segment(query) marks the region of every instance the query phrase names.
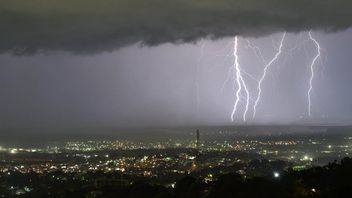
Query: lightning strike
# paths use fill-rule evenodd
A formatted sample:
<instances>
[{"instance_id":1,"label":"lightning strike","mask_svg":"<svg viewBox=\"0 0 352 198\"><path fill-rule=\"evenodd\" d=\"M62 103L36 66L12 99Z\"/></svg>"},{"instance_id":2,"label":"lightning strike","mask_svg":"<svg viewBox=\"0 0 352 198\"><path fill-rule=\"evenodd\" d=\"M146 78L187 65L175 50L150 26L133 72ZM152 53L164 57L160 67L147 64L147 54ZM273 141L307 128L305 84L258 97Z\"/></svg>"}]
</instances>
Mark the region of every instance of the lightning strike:
<instances>
[{"instance_id":1,"label":"lightning strike","mask_svg":"<svg viewBox=\"0 0 352 198\"><path fill-rule=\"evenodd\" d=\"M199 82L200 78L199 80L200 63L202 59L204 54L204 50L205 44L204 40L202 40L200 46L200 51L199 56L197 60L197 63L195 69L195 80L196 98L196 113L197 119L199 119L200 103L200 97L199 88L200 90Z\"/></svg>"},{"instance_id":2,"label":"lightning strike","mask_svg":"<svg viewBox=\"0 0 352 198\"><path fill-rule=\"evenodd\" d=\"M316 46L317 52L316 56L314 57L310 66L310 69L311 73L309 81L309 88L307 93L308 97L308 115L310 118L312 114L311 111L311 92L313 88L312 81L313 83L314 77L314 66L316 65L316 61L317 61L321 54L321 50L320 45L317 40L313 37L311 31L308 32L310 40L314 42L315 46Z\"/></svg>"},{"instance_id":3,"label":"lightning strike","mask_svg":"<svg viewBox=\"0 0 352 198\"><path fill-rule=\"evenodd\" d=\"M237 85L236 98L234 105L233 110L231 114L231 119L233 123L234 119L234 116L238 109L238 105L240 101L240 94L242 90L242 86L246 94L246 102L245 109L243 115L243 121L246 121L246 116L248 111L249 103L249 92L247 88L247 86L243 77L242 74L241 68L238 61L239 57L238 56L238 37L236 36L235 38L233 54L235 59L234 63L233 68L235 72L235 84Z\"/></svg>"},{"instance_id":4,"label":"lightning strike","mask_svg":"<svg viewBox=\"0 0 352 198\"><path fill-rule=\"evenodd\" d=\"M263 62L264 65L266 62L266 61L259 47L257 46L252 45L252 43L247 39L246 38L247 46L245 47L252 49L254 53L261 62Z\"/></svg>"},{"instance_id":5,"label":"lightning strike","mask_svg":"<svg viewBox=\"0 0 352 198\"><path fill-rule=\"evenodd\" d=\"M258 85L258 94L254 104L253 111L253 119L256 116L257 106L261 97L262 88L262 84L266 76L267 72L267 71L274 62L276 62L282 52L282 49L284 41L286 36L286 32L285 32L282 37L278 49L277 53L274 56L265 66L264 69L263 74L259 80Z\"/></svg>"}]
</instances>

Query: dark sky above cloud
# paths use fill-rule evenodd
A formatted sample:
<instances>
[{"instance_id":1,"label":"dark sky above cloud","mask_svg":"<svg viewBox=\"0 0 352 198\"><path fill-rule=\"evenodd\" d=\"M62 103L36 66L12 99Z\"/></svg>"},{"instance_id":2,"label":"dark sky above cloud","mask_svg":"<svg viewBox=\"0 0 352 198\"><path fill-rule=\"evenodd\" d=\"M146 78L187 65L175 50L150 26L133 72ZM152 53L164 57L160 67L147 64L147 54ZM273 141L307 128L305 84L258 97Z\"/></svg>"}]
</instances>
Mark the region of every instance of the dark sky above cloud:
<instances>
[{"instance_id":1,"label":"dark sky above cloud","mask_svg":"<svg viewBox=\"0 0 352 198\"><path fill-rule=\"evenodd\" d=\"M17 54L30 54L38 51L57 50L78 53L91 53L114 50L118 48L139 42L149 45L155 45L167 42L185 42L194 41L206 36L213 38L219 38L236 35L249 36L260 36L284 30L296 32L309 29L332 31L346 29L352 25L352 2L348 0L218 0L90 0L2 0L0 4L0 52L9 52Z\"/></svg>"}]
</instances>

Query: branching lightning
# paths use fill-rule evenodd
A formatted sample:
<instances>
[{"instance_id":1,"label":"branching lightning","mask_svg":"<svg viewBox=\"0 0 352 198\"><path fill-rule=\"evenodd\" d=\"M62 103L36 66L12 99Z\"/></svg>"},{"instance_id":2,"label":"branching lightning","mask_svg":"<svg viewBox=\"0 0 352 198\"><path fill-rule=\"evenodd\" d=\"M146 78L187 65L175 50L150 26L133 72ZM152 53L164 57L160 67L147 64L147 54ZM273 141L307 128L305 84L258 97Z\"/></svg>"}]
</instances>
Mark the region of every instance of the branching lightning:
<instances>
[{"instance_id":1,"label":"branching lightning","mask_svg":"<svg viewBox=\"0 0 352 198\"><path fill-rule=\"evenodd\" d=\"M235 72L235 84L237 85L236 98L231 115L231 120L234 121L234 116L237 110L239 102L240 102L240 94L242 90L242 86L246 94L246 102L245 109L243 115L243 121L246 121L246 116L248 111L249 105L249 92L247 88L247 86L244 79L242 75L241 67L240 67L238 59L239 59L238 54L238 38L236 35L234 43L234 47L233 54L235 59L233 67Z\"/></svg>"},{"instance_id":2,"label":"branching lightning","mask_svg":"<svg viewBox=\"0 0 352 198\"><path fill-rule=\"evenodd\" d=\"M267 71L272 64L277 60L282 52L283 43L285 39L286 35L286 31L282 36L278 50L274 57L265 65L264 69L263 74L260 79L258 83L258 94L254 104L253 111L253 118L255 117L256 113L256 109L259 101L261 97L262 88L262 84L266 76L267 72Z\"/></svg>"},{"instance_id":3,"label":"branching lightning","mask_svg":"<svg viewBox=\"0 0 352 198\"><path fill-rule=\"evenodd\" d=\"M317 61L321 54L321 50L320 45L317 40L313 37L311 31L309 31L309 37L314 43L316 47L317 51L317 53L315 57L314 57L310 66L310 71L311 73L309 81L309 88L307 93L308 97L308 116L310 117L312 115L311 110L311 92L313 88L312 81L313 83L314 77L314 66L316 65L316 61Z\"/></svg>"},{"instance_id":4,"label":"branching lightning","mask_svg":"<svg viewBox=\"0 0 352 198\"><path fill-rule=\"evenodd\" d=\"M254 53L260 61L264 64L266 63L266 61L259 47L257 46L252 45L252 43L247 39L246 38L247 46L245 47L252 49Z\"/></svg>"},{"instance_id":5,"label":"branching lightning","mask_svg":"<svg viewBox=\"0 0 352 198\"><path fill-rule=\"evenodd\" d=\"M283 49L286 42L287 33L284 32L279 42L276 44L272 38L272 43L273 47L276 51L274 55L271 59L264 57L264 56L261 50L258 46L254 45L248 40L244 39L247 43L244 47L252 50L254 54L263 65L264 66L260 78L256 77L256 76L246 72L241 66L239 60L240 57L238 52L239 50L239 38L237 35L235 38L233 48L233 52L231 49L231 54L234 58L234 62L230 68L227 78L223 85L221 90L223 90L225 85L226 84L233 79L233 85L235 92L235 99L230 118L233 123L235 119L235 115L239 112L239 104L245 104L242 116L243 121L247 123L247 115L249 111L249 106L253 105L253 119L256 117L258 105L261 100L262 96L264 81L267 77L268 73L273 65L278 61L281 56L288 55L293 56L293 52L305 45L306 42L311 41L314 43L317 51L317 53L314 57L310 65L310 69L309 88L307 92L308 98L308 116L312 116L311 107L312 109L311 93L313 89L313 81L315 77L315 68L321 55L321 48L319 43L313 36L311 31L308 32L309 39L303 40L303 42L301 37L296 40L295 45L291 48L287 48ZM249 90L251 83L247 84L245 80L250 80L256 81L255 85L257 94L255 98L251 98Z\"/></svg>"},{"instance_id":6,"label":"branching lightning","mask_svg":"<svg viewBox=\"0 0 352 198\"><path fill-rule=\"evenodd\" d=\"M200 78L199 80L200 63L202 58L203 58L204 52L205 43L203 39L200 44L200 52L195 69L195 80L196 98L196 112L197 120L199 117L200 98L199 87L200 89L199 82Z\"/></svg>"}]
</instances>

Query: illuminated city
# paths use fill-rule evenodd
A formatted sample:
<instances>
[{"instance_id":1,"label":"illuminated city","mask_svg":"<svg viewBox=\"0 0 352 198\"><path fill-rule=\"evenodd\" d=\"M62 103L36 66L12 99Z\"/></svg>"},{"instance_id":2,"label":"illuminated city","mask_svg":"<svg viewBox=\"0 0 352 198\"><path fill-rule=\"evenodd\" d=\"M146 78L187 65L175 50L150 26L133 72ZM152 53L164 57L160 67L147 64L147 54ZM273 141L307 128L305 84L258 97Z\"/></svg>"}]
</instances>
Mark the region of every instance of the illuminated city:
<instances>
[{"instance_id":1,"label":"illuminated city","mask_svg":"<svg viewBox=\"0 0 352 198\"><path fill-rule=\"evenodd\" d=\"M199 144L195 130L186 129L184 134L171 135L167 138L154 137L161 141L135 140L100 140L68 141L60 143L51 143L47 146L42 148L8 147L0 147L1 163L0 168L1 178L10 177L14 174L48 174L58 180L65 180L67 174L80 181L88 174L95 174L99 173L115 175L108 180L116 182L120 185L126 185L136 178L149 180L165 186L171 186L186 175L192 175L206 183L212 182L223 174L234 172L246 178L273 176L277 178L287 170L300 171L316 166L322 166L335 160L340 160L345 157L349 157L352 152L352 136L345 132L351 128L336 128L342 132L332 135L328 131L337 129L333 127L267 127L263 126L256 128L266 129L268 133L272 130L288 130L301 132L299 134L289 133L278 135L242 135L258 130L251 127L241 127L237 129L232 127L210 128L199 131ZM35 185L29 182L18 185L10 182L1 188L9 194L26 193L35 190ZM87 185L92 185L104 177L98 175L96 179L86 180Z\"/></svg>"},{"instance_id":2,"label":"illuminated city","mask_svg":"<svg viewBox=\"0 0 352 198\"><path fill-rule=\"evenodd\" d=\"M1 0L0 8L0 198L52 198L303 198L348 198L352 197L352 8L352 0Z\"/></svg>"}]
</instances>

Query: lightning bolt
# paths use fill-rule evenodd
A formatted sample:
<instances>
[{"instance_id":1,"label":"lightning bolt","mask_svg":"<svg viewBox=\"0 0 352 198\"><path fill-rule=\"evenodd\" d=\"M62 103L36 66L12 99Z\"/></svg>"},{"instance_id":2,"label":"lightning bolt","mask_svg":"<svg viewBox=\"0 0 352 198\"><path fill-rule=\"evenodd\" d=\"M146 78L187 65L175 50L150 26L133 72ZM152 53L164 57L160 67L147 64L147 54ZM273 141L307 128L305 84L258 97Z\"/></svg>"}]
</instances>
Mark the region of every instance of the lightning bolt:
<instances>
[{"instance_id":1,"label":"lightning bolt","mask_svg":"<svg viewBox=\"0 0 352 198\"><path fill-rule=\"evenodd\" d=\"M195 80L196 98L196 113L197 119L199 119L200 103L200 98L199 87L200 89L199 82L199 74L201 61L203 57L204 53L205 41L203 40L201 40L200 46L200 50L199 57L198 57L195 69Z\"/></svg>"},{"instance_id":2,"label":"lightning bolt","mask_svg":"<svg viewBox=\"0 0 352 198\"><path fill-rule=\"evenodd\" d=\"M266 62L266 61L262 53L260 48L257 46L252 45L252 43L247 39L246 38L247 46L245 47L252 49L254 53L261 62L263 62L264 65Z\"/></svg>"},{"instance_id":3,"label":"lightning bolt","mask_svg":"<svg viewBox=\"0 0 352 198\"><path fill-rule=\"evenodd\" d=\"M258 80L253 76L242 69L239 60L238 47L239 49L239 39L236 35L233 47L233 52L234 62L232 67L230 68L227 79L223 86L229 81L233 78L233 85L236 90L235 95L235 100L231 114L231 121L233 122L235 119L235 114L239 111L238 108L239 104L244 100L243 91L245 94L245 108L242 116L245 123L247 120L247 116L249 104L253 102L253 118L255 118L257 111L257 107L261 98L262 91L262 87L263 83L266 78L268 72L271 67L279 58L282 54L287 53L292 56L293 51L297 50L297 49L308 41L312 41L316 47L317 53L314 57L310 65L310 69L309 88L307 93L308 97L308 115L311 116L312 115L311 110L311 93L313 89L313 82L315 75L315 71L314 69L321 54L321 48L319 42L315 39L309 30L309 39L305 40L302 43L297 41L302 39L300 38L296 40L296 45L291 49L284 53L282 49L284 45L287 33L285 31L282 36L278 46L274 42L274 40L272 40L273 47L275 48L276 52L271 60L267 62L262 53L260 48L256 46L251 44L249 40L246 40L247 44L246 48L253 50L255 56L263 63L264 67L263 72L259 80ZM250 96L245 79L243 75L245 75L258 82L256 100L253 100Z\"/></svg>"},{"instance_id":4,"label":"lightning bolt","mask_svg":"<svg viewBox=\"0 0 352 198\"><path fill-rule=\"evenodd\" d=\"M321 50L320 45L317 40L313 37L311 31L308 32L310 40L314 42L315 46L316 46L317 52L316 56L314 57L310 66L311 76L310 74L309 84L309 88L307 93L308 97L308 114L310 118L311 116L311 92L313 88L312 81L313 83L314 77L314 66L316 65L316 61L317 61L321 54Z\"/></svg>"},{"instance_id":5,"label":"lightning bolt","mask_svg":"<svg viewBox=\"0 0 352 198\"><path fill-rule=\"evenodd\" d=\"M241 67L240 67L238 59L239 59L238 54L238 38L237 36L235 37L234 46L233 55L235 59L234 63L233 68L235 72L235 79L234 83L237 84L236 99L233 108L233 110L231 114L231 119L233 123L234 119L234 116L238 109L238 105L240 101L240 94L243 88L246 93L246 102L245 109L243 115L243 121L246 121L246 116L248 111L249 103L249 92L247 88L247 86L244 79L242 75Z\"/></svg>"},{"instance_id":6,"label":"lightning bolt","mask_svg":"<svg viewBox=\"0 0 352 198\"><path fill-rule=\"evenodd\" d=\"M281 39L279 47L277 52L274 56L264 67L264 69L263 74L259 80L258 85L258 92L257 97L254 104L253 111L253 118L254 118L256 114L257 108L258 103L261 97L262 88L262 84L266 76L267 72L267 71L270 67L279 57L282 52L282 49L284 41L286 36L286 32L285 31Z\"/></svg>"}]
</instances>

